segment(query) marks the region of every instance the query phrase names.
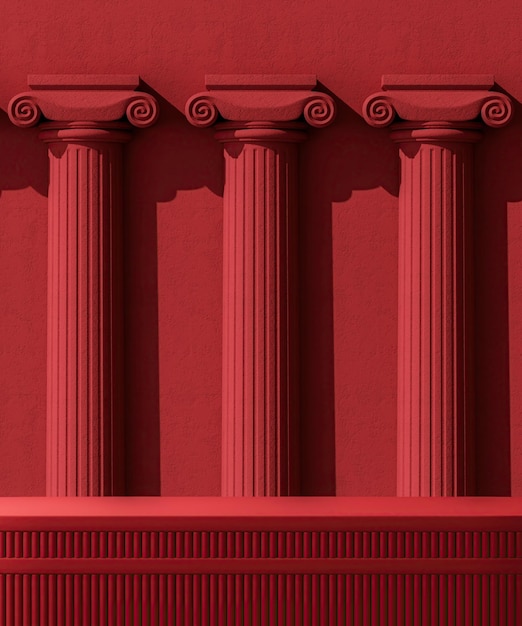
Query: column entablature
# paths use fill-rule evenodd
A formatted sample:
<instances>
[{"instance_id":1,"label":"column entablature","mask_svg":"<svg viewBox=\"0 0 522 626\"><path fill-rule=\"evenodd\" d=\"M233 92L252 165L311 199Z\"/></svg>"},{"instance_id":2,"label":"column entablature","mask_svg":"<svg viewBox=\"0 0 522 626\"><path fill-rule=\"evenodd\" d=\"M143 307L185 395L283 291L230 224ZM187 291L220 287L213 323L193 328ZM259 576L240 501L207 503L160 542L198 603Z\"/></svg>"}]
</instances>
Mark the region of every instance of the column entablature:
<instances>
[{"instance_id":1,"label":"column entablature","mask_svg":"<svg viewBox=\"0 0 522 626\"><path fill-rule=\"evenodd\" d=\"M385 75L382 80L381 91L369 96L363 105L363 115L368 124L375 127L385 127L397 122L405 121L412 123L412 127L430 127L437 128L437 123L444 122L454 128L459 128L464 124L477 120L491 127L505 126L512 119L513 111L511 100L505 94L491 91L494 85L493 76L483 75Z\"/></svg>"},{"instance_id":2,"label":"column entablature","mask_svg":"<svg viewBox=\"0 0 522 626\"><path fill-rule=\"evenodd\" d=\"M256 122L266 122L281 123L297 121L301 118L312 127L323 127L331 123L335 116L335 103L329 95L319 92L313 91L317 84L316 77L312 75L282 76L262 75L207 75L205 80L207 91L196 94L188 100L185 110L188 121L195 126L207 127L221 121L230 121L252 125Z\"/></svg>"},{"instance_id":3,"label":"column entablature","mask_svg":"<svg viewBox=\"0 0 522 626\"><path fill-rule=\"evenodd\" d=\"M135 91L139 84L139 77L131 75L112 76L52 75L28 76L28 83L32 90L19 94L11 99L8 108L8 115L13 124L20 127L30 127L46 121L57 123L57 127L67 127L71 122L80 125L81 122L94 123L96 128L105 123L125 121L136 127L147 127L153 124L159 115L156 100L149 94Z\"/></svg>"}]
</instances>

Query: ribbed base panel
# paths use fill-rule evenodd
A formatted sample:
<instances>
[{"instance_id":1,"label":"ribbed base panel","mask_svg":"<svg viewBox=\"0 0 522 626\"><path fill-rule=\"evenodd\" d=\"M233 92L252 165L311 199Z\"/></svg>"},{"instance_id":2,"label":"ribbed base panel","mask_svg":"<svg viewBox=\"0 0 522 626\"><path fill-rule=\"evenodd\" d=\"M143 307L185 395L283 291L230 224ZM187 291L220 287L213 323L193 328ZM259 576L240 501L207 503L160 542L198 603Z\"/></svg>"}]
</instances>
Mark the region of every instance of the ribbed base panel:
<instances>
[{"instance_id":1,"label":"ribbed base panel","mask_svg":"<svg viewBox=\"0 0 522 626\"><path fill-rule=\"evenodd\" d=\"M1 498L0 503L0 626L168 626L282 625L361 626L396 625L417 626L520 626L522 622L522 498L39 498Z\"/></svg>"},{"instance_id":2,"label":"ribbed base panel","mask_svg":"<svg viewBox=\"0 0 522 626\"><path fill-rule=\"evenodd\" d=\"M16 575L0 576L0 606L1 624L12 626L61 625L172 625L223 625L235 624L264 625L354 625L365 626L386 624L433 625L437 624L503 626L520 624L522 616L520 612L521 576L509 575L184 575Z\"/></svg>"}]
</instances>

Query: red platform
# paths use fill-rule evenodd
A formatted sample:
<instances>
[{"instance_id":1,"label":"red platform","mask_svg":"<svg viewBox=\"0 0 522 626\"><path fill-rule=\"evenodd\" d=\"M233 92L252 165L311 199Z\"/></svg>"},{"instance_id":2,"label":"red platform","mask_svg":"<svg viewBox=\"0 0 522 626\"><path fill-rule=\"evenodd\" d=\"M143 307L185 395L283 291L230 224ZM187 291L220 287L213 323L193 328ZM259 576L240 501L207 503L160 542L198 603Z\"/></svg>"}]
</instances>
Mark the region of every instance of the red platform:
<instances>
[{"instance_id":1,"label":"red platform","mask_svg":"<svg viewBox=\"0 0 522 626\"><path fill-rule=\"evenodd\" d=\"M522 607L522 502L516 498L418 499L377 498L128 498L61 498L3 499L0 523L0 608L9 624L203 624L416 624L429 625L443 623L513 626L519 623Z\"/></svg>"}]
</instances>

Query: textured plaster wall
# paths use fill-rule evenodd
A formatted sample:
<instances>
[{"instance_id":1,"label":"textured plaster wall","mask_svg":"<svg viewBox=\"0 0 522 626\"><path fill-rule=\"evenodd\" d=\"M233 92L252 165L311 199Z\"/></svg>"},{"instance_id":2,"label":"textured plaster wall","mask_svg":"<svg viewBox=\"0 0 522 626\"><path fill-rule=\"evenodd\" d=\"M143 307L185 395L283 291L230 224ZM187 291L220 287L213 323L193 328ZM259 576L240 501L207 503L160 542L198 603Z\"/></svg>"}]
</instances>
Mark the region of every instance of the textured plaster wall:
<instances>
[{"instance_id":1,"label":"textured plaster wall","mask_svg":"<svg viewBox=\"0 0 522 626\"><path fill-rule=\"evenodd\" d=\"M222 202L223 182L222 149L207 131L190 127L181 112L188 97L204 88L204 73L313 73L338 102L339 114L333 126L311 134L301 150L300 266L301 411L302 491L305 495L394 495L395 485L398 155L385 130L369 129L359 114L364 99L379 88L381 73L491 73L515 101L515 121L503 130L486 132L476 151L475 255L477 476L479 495L522 495L522 114L522 72L521 5L506 1L394 2L370 0L228 1L191 0L42 2L14 0L0 8L0 317L0 495L44 495L45 459L46 347L47 157L36 131L12 128L4 112L11 96L25 89L27 73L138 73L162 106L157 126L140 132L126 148L125 269L127 488L130 495L218 495L220 484Z\"/></svg>"}]
</instances>

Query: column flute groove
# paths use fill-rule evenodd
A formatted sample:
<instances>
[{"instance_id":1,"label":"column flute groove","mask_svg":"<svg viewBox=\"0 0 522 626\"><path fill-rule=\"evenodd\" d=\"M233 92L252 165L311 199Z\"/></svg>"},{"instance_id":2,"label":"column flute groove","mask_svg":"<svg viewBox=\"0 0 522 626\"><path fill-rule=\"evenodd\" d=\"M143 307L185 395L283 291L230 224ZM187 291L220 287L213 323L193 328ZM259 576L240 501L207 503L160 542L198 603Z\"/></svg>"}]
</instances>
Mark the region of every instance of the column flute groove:
<instances>
[{"instance_id":1,"label":"column flute groove","mask_svg":"<svg viewBox=\"0 0 522 626\"><path fill-rule=\"evenodd\" d=\"M483 124L498 127L508 123L513 112L508 96L489 91L494 83L492 76L383 76L383 91L367 98L362 111L368 123L379 128L391 125L391 137L399 146L401 165L401 182L399 196L398 384L398 496L461 496L474 494L473 388L472 239L471 223L473 207L473 144L480 139Z\"/></svg>"},{"instance_id":2,"label":"column flute groove","mask_svg":"<svg viewBox=\"0 0 522 626\"><path fill-rule=\"evenodd\" d=\"M156 102L150 95L137 93L138 76L75 76L29 76L31 91L15 96L8 105L11 122L22 127L34 126L41 120L40 137L48 146L50 174L49 198L48 319L47 496L124 495L123 397L122 222L122 144L130 140L132 126L144 127L153 123L157 116Z\"/></svg>"},{"instance_id":3,"label":"column flute groove","mask_svg":"<svg viewBox=\"0 0 522 626\"><path fill-rule=\"evenodd\" d=\"M335 107L328 96L310 90L316 85L315 77L225 76L207 76L208 91L191 97L186 106L187 119L196 126L205 127L216 124L216 139L224 144L225 168L224 213L223 348L223 388L222 493L226 496L268 496L295 495L299 493L298 444L297 274L296 239L298 204L298 143L306 138L304 121L319 127L332 122Z\"/></svg>"}]
</instances>

